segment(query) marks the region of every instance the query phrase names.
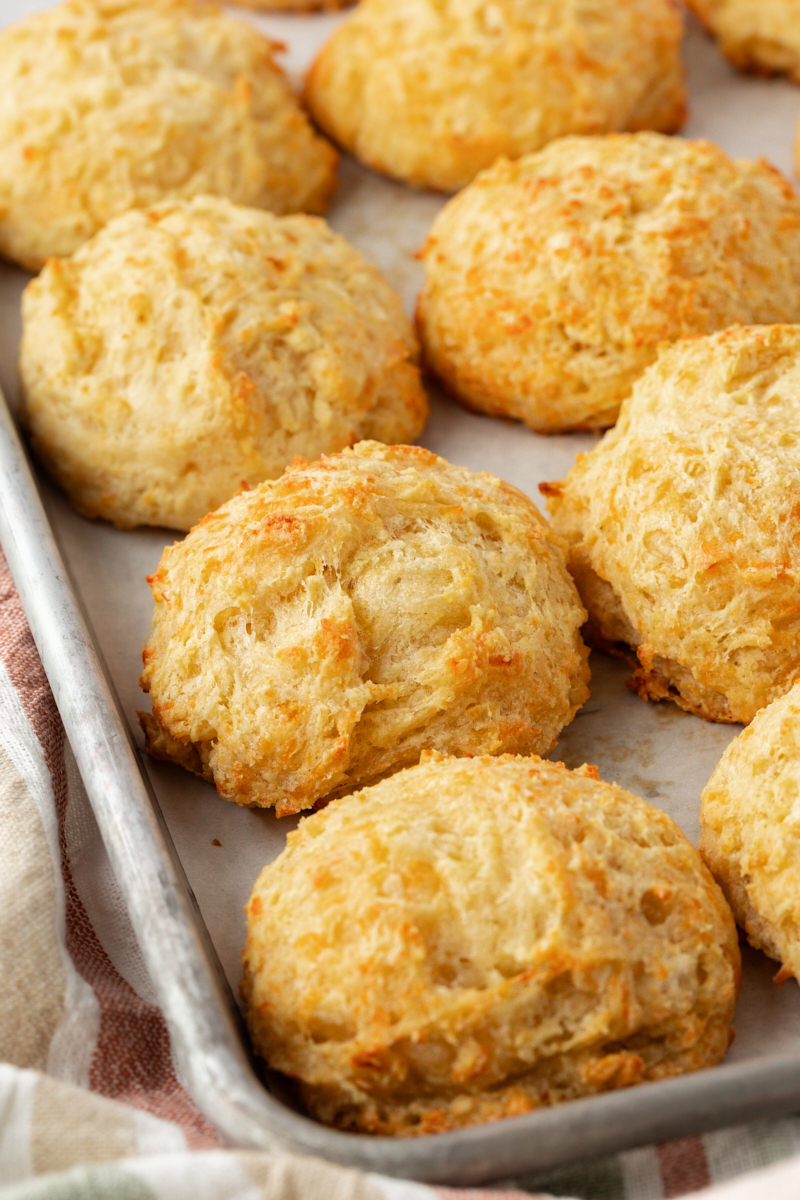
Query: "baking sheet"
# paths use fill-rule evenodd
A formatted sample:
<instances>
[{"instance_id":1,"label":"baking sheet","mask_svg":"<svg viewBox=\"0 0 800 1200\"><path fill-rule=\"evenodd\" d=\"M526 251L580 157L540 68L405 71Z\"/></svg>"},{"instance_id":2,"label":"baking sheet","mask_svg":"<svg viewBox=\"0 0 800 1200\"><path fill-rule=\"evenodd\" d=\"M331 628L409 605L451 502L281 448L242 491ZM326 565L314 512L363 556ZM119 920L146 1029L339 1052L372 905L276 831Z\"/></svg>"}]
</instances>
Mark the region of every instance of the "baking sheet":
<instances>
[{"instance_id":1,"label":"baking sheet","mask_svg":"<svg viewBox=\"0 0 800 1200\"><path fill-rule=\"evenodd\" d=\"M710 724L666 704L646 704L625 690L626 667L603 656L592 654L592 697L563 736L553 755L574 767L585 761L596 763L603 778L615 781L669 812L693 841L697 841L700 792L736 728ZM245 938L244 904L261 866L278 854L297 819L277 820L270 811L241 809L220 800L210 786L173 767L148 761L147 768L163 813L231 987L238 988L240 951ZM152 604L144 577L155 569L163 546L176 536L164 530L121 532L103 524L87 522L73 513L60 494L44 486L46 506L128 720L141 744L135 712L148 701L138 689L141 647L148 634ZM747 79L732 72L698 28L691 25L686 45L691 113L685 134L711 138L737 157L765 156L790 175L795 124L800 106L800 90L780 80ZM384 180L346 159L342 164L339 190L328 218L333 226L383 269L411 312L422 275L414 256L444 198ZM471 414L445 398L434 397L432 417L421 444L459 464L500 475L538 500L537 483L563 477L577 453L595 442L589 434L542 438L513 423ZM776 966L757 953L747 950L735 1041L728 1063L800 1055L800 994L794 980L780 990L770 982ZM239 14L288 45L287 66L296 78L342 16L257 17ZM18 398L15 365L19 333L19 296L28 276L0 263L0 383L13 406ZM2 0L0 25L48 5L35 0Z\"/></svg>"}]
</instances>

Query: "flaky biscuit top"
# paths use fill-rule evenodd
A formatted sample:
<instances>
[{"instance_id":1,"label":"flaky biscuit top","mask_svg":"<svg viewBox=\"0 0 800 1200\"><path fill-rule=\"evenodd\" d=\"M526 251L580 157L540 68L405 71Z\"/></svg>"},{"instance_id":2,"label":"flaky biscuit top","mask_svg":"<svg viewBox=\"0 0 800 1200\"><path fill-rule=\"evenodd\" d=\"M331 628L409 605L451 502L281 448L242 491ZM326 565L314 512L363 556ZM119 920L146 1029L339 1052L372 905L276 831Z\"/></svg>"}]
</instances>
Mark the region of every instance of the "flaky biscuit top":
<instances>
[{"instance_id":1,"label":"flaky biscuit top","mask_svg":"<svg viewBox=\"0 0 800 1200\"><path fill-rule=\"evenodd\" d=\"M83 514L110 519L120 526L163 525L186 530L245 486L276 477L298 456L313 458L370 436L389 442L413 440L423 428L429 409L416 364L417 343L401 302L380 272L320 219L303 215L280 217L212 196L129 212L109 224L68 260L52 260L24 294L20 366L24 419L37 453Z\"/></svg>"},{"instance_id":2,"label":"flaky biscuit top","mask_svg":"<svg viewBox=\"0 0 800 1200\"><path fill-rule=\"evenodd\" d=\"M688 709L717 720L749 722L765 704L786 692L800 673L800 506L800 325L731 329L707 338L687 339L664 351L635 386L617 424L590 453L581 455L565 481L547 487L553 522L570 542L570 563L595 628L606 642L628 643L638 656L640 685L647 695L669 696Z\"/></svg>"},{"instance_id":3,"label":"flaky biscuit top","mask_svg":"<svg viewBox=\"0 0 800 1200\"><path fill-rule=\"evenodd\" d=\"M702 795L700 852L723 889L738 922L745 930L750 943L782 964L781 979L800 978L800 772L800 683L759 711L749 726L728 746Z\"/></svg>"},{"instance_id":4,"label":"flaky biscuit top","mask_svg":"<svg viewBox=\"0 0 800 1200\"><path fill-rule=\"evenodd\" d=\"M278 48L250 26L229 17L213 4L184 0L70 0L0 30L0 253L36 270L48 256L71 254L106 222L131 208L208 193L280 213L325 210L335 184L336 153L316 135L273 56Z\"/></svg>"},{"instance_id":5,"label":"flaky biscuit top","mask_svg":"<svg viewBox=\"0 0 800 1200\"><path fill-rule=\"evenodd\" d=\"M565 566L565 547L522 493L489 475L469 472L418 448L362 442L351 451L294 467L278 480L241 495L201 522L183 543L167 549L151 582L156 604L142 681L154 704L147 730L152 751L207 775L225 798L296 813L333 792L346 791L417 760L425 748L460 754L549 749L587 695L587 653L578 631L586 616Z\"/></svg>"},{"instance_id":6,"label":"flaky biscuit top","mask_svg":"<svg viewBox=\"0 0 800 1200\"><path fill-rule=\"evenodd\" d=\"M407 1135L434 1132L524 1112L544 1104L679 1073L718 1061L727 1048L740 968L734 922L721 894L694 849L668 817L584 767L575 772L536 758L434 758L336 802L301 823L279 858L264 869L249 900L243 993L253 1045L271 1066L295 1078L312 1113L325 1121L364 1132Z\"/></svg>"},{"instance_id":7,"label":"flaky biscuit top","mask_svg":"<svg viewBox=\"0 0 800 1200\"><path fill-rule=\"evenodd\" d=\"M335 140L373 168L415 184L454 192L501 156L517 157L569 133L599 134L615 130L656 129L671 133L679 128L685 113L682 64L680 60L681 18L669 0L469 0L364 0L324 46L308 75L305 95L317 123Z\"/></svg>"},{"instance_id":8,"label":"flaky biscuit top","mask_svg":"<svg viewBox=\"0 0 800 1200\"><path fill-rule=\"evenodd\" d=\"M800 321L800 202L787 180L766 163L734 160L713 144L646 133L562 139L516 162L500 162L447 204L434 223L423 252L426 276L416 315L427 363L453 393L473 408L520 419L539 432L611 426L636 379L655 359L661 343L696 334L709 334L733 324L765 324Z\"/></svg>"}]
</instances>

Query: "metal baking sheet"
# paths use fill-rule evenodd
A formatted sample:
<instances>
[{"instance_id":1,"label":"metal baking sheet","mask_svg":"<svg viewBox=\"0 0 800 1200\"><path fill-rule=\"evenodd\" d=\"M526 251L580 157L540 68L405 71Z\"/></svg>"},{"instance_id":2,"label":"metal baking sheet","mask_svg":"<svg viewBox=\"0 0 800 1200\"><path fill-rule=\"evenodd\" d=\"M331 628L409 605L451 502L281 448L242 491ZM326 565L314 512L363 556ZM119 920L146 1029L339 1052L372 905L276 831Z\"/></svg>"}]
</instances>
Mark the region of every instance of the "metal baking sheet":
<instances>
[{"instance_id":1,"label":"metal baking sheet","mask_svg":"<svg viewBox=\"0 0 800 1200\"><path fill-rule=\"evenodd\" d=\"M277 820L270 811L241 809L220 800L210 786L168 765L151 762L142 755L135 710L147 705L137 683L153 603L143 578L156 567L163 546L176 535L158 530L123 532L76 516L59 493L40 482L45 515L10 419L4 412L0 434L0 538L9 558L160 1001L168 1019L182 1076L201 1108L231 1143L254 1147L282 1147L385 1173L464 1185L552 1167L573 1160L800 1107L800 993L794 980L780 990L771 983L776 965L747 949L735 1044L722 1067L443 1135L400 1141L334 1132L293 1111L259 1082L249 1059L235 1001L245 929L243 907L260 868L279 853L296 819ZM552 754L572 766L593 761L604 778L615 780L671 814L693 841L697 838L700 792L736 728L706 723L669 705L645 704L624 689L625 666L594 653L592 696ZM684 133L711 138L738 157L766 156L789 175L800 90L780 80L747 79L732 73L700 30L691 27L686 46L692 112ZM414 256L444 199L387 181L345 159L330 222L383 269L411 312L422 274ZM459 464L501 475L537 499L538 482L562 477L591 436L538 437L516 424L469 414L450 401L434 396L432 417L421 443ZM341 16L255 17L240 14L288 45L287 66L297 77ZM0 380L13 410L18 398L15 365L19 335L19 296L28 276L0 264ZM36 0L3 0L0 25L47 5ZM94 634L90 636L72 594L56 541Z\"/></svg>"}]
</instances>

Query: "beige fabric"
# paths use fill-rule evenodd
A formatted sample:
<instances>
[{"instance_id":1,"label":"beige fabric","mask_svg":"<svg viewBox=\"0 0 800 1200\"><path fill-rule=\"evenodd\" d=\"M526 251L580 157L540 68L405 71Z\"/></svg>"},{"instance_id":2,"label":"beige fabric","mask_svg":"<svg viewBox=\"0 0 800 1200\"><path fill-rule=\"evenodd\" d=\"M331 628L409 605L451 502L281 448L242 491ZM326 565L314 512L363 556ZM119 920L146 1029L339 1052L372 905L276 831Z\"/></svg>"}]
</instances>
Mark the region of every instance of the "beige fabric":
<instances>
[{"instance_id":1,"label":"beige fabric","mask_svg":"<svg viewBox=\"0 0 800 1200\"><path fill-rule=\"evenodd\" d=\"M33 797L4 749L0 746L0 963L2 967L2 987L0 991L0 1060L22 1067L45 1069L51 1040L63 1014L66 983L57 936L57 891L53 867L39 813Z\"/></svg>"},{"instance_id":2,"label":"beige fabric","mask_svg":"<svg viewBox=\"0 0 800 1200\"><path fill-rule=\"evenodd\" d=\"M139 1148L132 1109L43 1076L38 1081L34 1097L31 1130L31 1158L35 1174L64 1169L85 1162L104 1162L135 1154Z\"/></svg>"},{"instance_id":3,"label":"beige fabric","mask_svg":"<svg viewBox=\"0 0 800 1200\"><path fill-rule=\"evenodd\" d=\"M280 1154L268 1157L259 1153L241 1153L236 1156L241 1165L245 1167L254 1184L261 1189L266 1200L385 1200L385 1196L369 1178L355 1170L327 1167L323 1170L319 1161L311 1158L292 1157Z\"/></svg>"}]
</instances>

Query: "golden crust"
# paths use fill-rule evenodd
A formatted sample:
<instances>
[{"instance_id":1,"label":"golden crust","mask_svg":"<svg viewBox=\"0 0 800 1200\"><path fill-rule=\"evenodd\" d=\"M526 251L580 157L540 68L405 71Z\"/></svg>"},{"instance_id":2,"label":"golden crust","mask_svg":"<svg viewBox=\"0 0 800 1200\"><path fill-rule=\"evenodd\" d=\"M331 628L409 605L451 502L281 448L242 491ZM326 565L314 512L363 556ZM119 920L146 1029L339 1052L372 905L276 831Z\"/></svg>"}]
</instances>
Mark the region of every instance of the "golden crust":
<instances>
[{"instance_id":1,"label":"golden crust","mask_svg":"<svg viewBox=\"0 0 800 1200\"><path fill-rule=\"evenodd\" d=\"M390 442L413 440L423 429L428 409L418 370L416 341L399 299L380 274L320 219L303 215L280 217L210 196L132 211L109 224L69 260L51 260L23 297L24 331L20 363L26 421L35 450L81 512L129 527L143 523L186 529L244 487L278 476L297 455L314 458L369 436Z\"/></svg>"},{"instance_id":2,"label":"golden crust","mask_svg":"<svg viewBox=\"0 0 800 1200\"><path fill-rule=\"evenodd\" d=\"M697 16L709 32L718 40L722 53L739 70L767 75L786 73L794 82L800 82L800 29L797 0L687 0L688 6Z\"/></svg>"},{"instance_id":3,"label":"golden crust","mask_svg":"<svg viewBox=\"0 0 800 1200\"><path fill-rule=\"evenodd\" d=\"M663 350L655 364L637 381L616 425L589 454L582 454L565 481L547 488L553 524L570 542L570 566L594 626L603 640L625 644L639 661L635 683L642 696L673 699L684 708L713 720L748 723L759 709L786 691L800 674L800 504L800 325L731 329L707 338L689 339Z\"/></svg>"},{"instance_id":4,"label":"golden crust","mask_svg":"<svg viewBox=\"0 0 800 1200\"><path fill-rule=\"evenodd\" d=\"M295 12L336 11L349 6L354 0L234 0L237 6L265 12Z\"/></svg>"},{"instance_id":5,"label":"golden crust","mask_svg":"<svg viewBox=\"0 0 800 1200\"><path fill-rule=\"evenodd\" d=\"M800 203L788 183L769 164L733 160L713 144L644 133L600 138L565 138L516 163L500 162L447 205L435 221L424 251L426 277L416 317L427 363L457 397L475 409L520 418L539 433L612 426L636 378L655 359L660 343L689 335L710 333L736 323L759 324L800 321Z\"/></svg>"},{"instance_id":6,"label":"golden crust","mask_svg":"<svg viewBox=\"0 0 800 1200\"><path fill-rule=\"evenodd\" d=\"M146 732L153 751L212 778L224 798L294 814L333 792L346 792L416 761L429 747L461 755L549 749L588 695L587 652L578 631L586 616L565 566L565 547L522 493L489 475L470 473L418 448L362 442L351 451L289 469L282 478L237 497L199 524L184 542L166 549L151 583L156 604L141 682L153 701L154 721ZM157 725L169 736L153 737Z\"/></svg>"},{"instance_id":7,"label":"golden crust","mask_svg":"<svg viewBox=\"0 0 800 1200\"><path fill-rule=\"evenodd\" d=\"M71 0L0 31L0 254L37 270L48 256L70 255L109 220L131 208L142 208L168 198L186 198L207 193L226 196L235 202L283 213L299 211L324 212L335 185L336 151L316 135L272 56L277 47L251 27L223 15L213 4L182 0Z\"/></svg>"},{"instance_id":8,"label":"golden crust","mask_svg":"<svg viewBox=\"0 0 800 1200\"><path fill-rule=\"evenodd\" d=\"M420 764L333 804L302 822L279 858L261 872L249 902L242 992L253 1044L270 1066L298 1080L311 1113L327 1123L374 1134L413 1135L440 1131L516 1114L568 1099L693 1070L719 1062L728 1047L739 974L736 928L723 898L696 852L670 818L619 787L599 781L595 767L576 771L536 758L443 759L433 755Z\"/></svg>"},{"instance_id":9,"label":"golden crust","mask_svg":"<svg viewBox=\"0 0 800 1200\"><path fill-rule=\"evenodd\" d=\"M700 852L721 886L740 925L745 929L750 943L784 965L780 977L800 976L800 836L796 818L797 798L800 793L800 684L759 712L749 727L729 745L704 791L702 800Z\"/></svg>"},{"instance_id":10,"label":"golden crust","mask_svg":"<svg viewBox=\"0 0 800 1200\"><path fill-rule=\"evenodd\" d=\"M306 83L306 99L321 129L371 167L416 185L451 191L461 188L500 156L515 158L565 134L647 129L674 132L682 123L685 111L683 77L679 54L682 20L669 0L469 0L362 0L354 14L335 32L314 63Z\"/></svg>"}]
</instances>

